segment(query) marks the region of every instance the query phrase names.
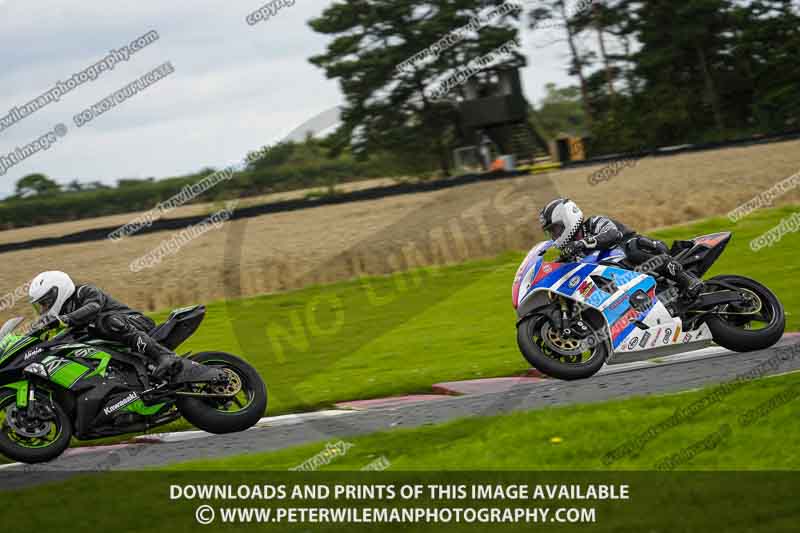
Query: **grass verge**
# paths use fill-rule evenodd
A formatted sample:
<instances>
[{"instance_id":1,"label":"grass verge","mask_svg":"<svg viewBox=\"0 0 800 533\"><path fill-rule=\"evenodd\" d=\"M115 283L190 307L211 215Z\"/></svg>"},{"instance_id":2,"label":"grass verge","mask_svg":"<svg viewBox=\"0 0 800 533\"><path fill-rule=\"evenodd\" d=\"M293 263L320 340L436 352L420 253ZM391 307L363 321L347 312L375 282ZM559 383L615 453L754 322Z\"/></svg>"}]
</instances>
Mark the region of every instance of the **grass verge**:
<instances>
[{"instance_id":1,"label":"grass verge","mask_svg":"<svg viewBox=\"0 0 800 533\"><path fill-rule=\"evenodd\" d=\"M221 350L243 355L264 376L270 394L268 411L270 415L327 408L336 401L369 398L428 391L435 382L519 374L528 369L516 346L514 326L515 316L510 303L510 285L523 253L510 252L493 259L360 279L277 294L208 304L208 317L197 333L179 351ZM734 231L734 238L709 275L731 273L753 277L773 289L786 307L788 332L800 329L800 293L793 289L800 272L796 251L800 245L800 233L786 234L778 244L755 253L748 244L797 210L798 205L760 210L733 225L727 218L716 218L653 232L653 236L669 241L725 230ZM156 430L171 431L191 428L184 420ZM166 312L155 314L154 319L164 319ZM120 438L96 442L117 442Z\"/></svg>"},{"instance_id":2,"label":"grass verge","mask_svg":"<svg viewBox=\"0 0 800 533\"><path fill-rule=\"evenodd\" d=\"M270 414L309 410L331 405L335 401L428 391L431 384L441 381L519 374L529 368L516 347L514 326L515 316L510 303L510 287L522 253L508 253L494 259L314 287L296 291L209 305L208 318L198 333L181 348L189 350L218 349L243 354L264 377L270 390ZM709 275L727 273L752 277L774 290L787 310L787 331L800 330L800 293L793 289L800 272L796 251L800 245L800 233L786 235L774 246L753 253L748 243L797 210L789 207L757 211L734 225L722 217L655 232L654 236L668 241L724 230L734 230L734 238Z\"/></svg>"},{"instance_id":3,"label":"grass verge","mask_svg":"<svg viewBox=\"0 0 800 533\"><path fill-rule=\"evenodd\" d=\"M796 404L800 391L800 372L750 381L738 390L678 425L649 440L636 453L605 464L607 454L710 393L713 387L686 393L641 397L601 403L552 408L490 417L473 417L433 426L385 432L342 439L351 445L343 455L336 454L321 470L358 470L378 460L394 470L561 470L795 470L800 468L800 451L786 444L800 439L800 426L796 422ZM321 442L273 452L243 455L220 459L195 461L172 466L168 470L287 470L324 451L326 443Z\"/></svg>"}]
</instances>

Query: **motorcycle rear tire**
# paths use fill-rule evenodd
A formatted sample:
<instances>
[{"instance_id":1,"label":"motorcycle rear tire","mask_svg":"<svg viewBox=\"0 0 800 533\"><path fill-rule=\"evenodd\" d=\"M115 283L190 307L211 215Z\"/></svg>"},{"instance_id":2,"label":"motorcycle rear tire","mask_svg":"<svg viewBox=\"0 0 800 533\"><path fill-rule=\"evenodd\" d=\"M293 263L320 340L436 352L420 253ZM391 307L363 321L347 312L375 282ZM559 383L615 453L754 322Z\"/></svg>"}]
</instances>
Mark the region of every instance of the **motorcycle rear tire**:
<instances>
[{"instance_id":1,"label":"motorcycle rear tire","mask_svg":"<svg viewBox=\"0 0 800 533\"><path fill-rule=\"evenodd\" d=\"M768 326L759 330L748 330L730 323L718 316L710 316L706 321L714 341L721 346L730 350L740 352L754 351L768 348L778 342L783 335L785 328L785 311L777 297L770 289L756 281L742 276L726 275L720 275L706 281L706 285L713 285L714 280L723 281L727 284L747 289L755 293L762 301L762 305L769 305L773 314L773 318Z\"/></svg>"}]
</instances>

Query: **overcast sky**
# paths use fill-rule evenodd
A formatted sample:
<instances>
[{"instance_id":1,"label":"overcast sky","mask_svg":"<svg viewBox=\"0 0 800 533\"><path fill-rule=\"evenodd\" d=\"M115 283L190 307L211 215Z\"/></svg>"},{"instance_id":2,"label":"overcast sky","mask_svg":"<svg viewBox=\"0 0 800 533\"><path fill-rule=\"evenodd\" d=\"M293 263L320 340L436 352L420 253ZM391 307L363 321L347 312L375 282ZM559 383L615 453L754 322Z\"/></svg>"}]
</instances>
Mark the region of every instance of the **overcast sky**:
<instances>
[{"instance_id":1,"label":"overcast sky","mask_svg":"<svg viewBox=\"0 0 800 533\"><path fill-rule=\"evenodd\" d=\"M0 157L40 137L61 122L69 131L46 151L39 152L9 169L0 179L0 195L7 195L21 176L40 171L61 182L97 180L112 184L119 178L173 176L195 171L205 166L221 167L240 161L248 151L279 140L303 122L343 101L337 81L326 79L323 71L310 64L307 57L324 51L329 38L312 31L305 21L322 13L330 0L297 0L268 20L249 26L244 17L266 3L257 1L186 0L121 2L98 0L0 0L0 67L3 81L0 93L0 119L13 107L22 105L105 57L111 51L154 29L161 38L92 81L81 84L56 101L0 132ZM538 102L548 81L563 85L576 83L566 75L567 49L560 43L543 48L534 45L548 42L547 34L523 32L523 44L529 63L522 80L529 100ZM74 115L167 61L172 62L175 72L78 129L72 120Z\"/></svg>"}]
</instances>

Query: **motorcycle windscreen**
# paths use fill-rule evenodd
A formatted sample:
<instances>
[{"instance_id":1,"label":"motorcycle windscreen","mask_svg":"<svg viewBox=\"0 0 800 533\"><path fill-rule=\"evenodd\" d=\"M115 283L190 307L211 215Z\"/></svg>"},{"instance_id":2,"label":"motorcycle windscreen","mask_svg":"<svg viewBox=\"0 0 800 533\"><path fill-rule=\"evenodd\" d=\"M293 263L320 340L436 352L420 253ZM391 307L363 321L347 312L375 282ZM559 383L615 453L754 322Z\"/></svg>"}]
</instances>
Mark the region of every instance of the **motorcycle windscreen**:
<instances>
[{"instance_id":1,"label":"motorcycle windscreen","mask_svg":"<svg viewBox=\"0 0 800 533\"><path fill-rule=\"evenodd\" d=\"M520 265L516 273L512 288L512 305L516 310L522 297L524 297L525 293L519 294L524 280L533 278L537 273L542 263L542 257L548 249L552 247L553 241L543 241L533 247Z\"/></svg>"}]
</instances>

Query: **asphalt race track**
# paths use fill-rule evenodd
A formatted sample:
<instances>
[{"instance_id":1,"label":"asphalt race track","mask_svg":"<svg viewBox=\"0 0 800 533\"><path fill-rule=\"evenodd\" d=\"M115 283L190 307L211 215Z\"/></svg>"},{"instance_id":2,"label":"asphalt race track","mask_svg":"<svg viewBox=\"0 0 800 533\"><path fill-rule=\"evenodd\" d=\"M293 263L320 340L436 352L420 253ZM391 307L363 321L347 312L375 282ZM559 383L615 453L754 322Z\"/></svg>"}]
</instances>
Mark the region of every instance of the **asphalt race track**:
<instances>
[{"instance_id":1,"label":"asphalt race track","mask_svg":"<svg viewBox=\"0 0 800 533\"><path fill-rule=\"evenodd\" d=\"M164 442L75 449L55 461L42 465L28 466L16 464L0 467L2 473L26 470L26 484L68 476L70 472L115 469L136 469L199 459L281 449L299 444L374 432L439 423L462 417L539 409L544 407L604 401L638 395L670 393L689 390L733 380L739 376L760 368L759 375L776 375L800 370L800 337L787 335L778 345L766 350L741 354L715 348L710 355L700 357L689 354L667 358L660 364L633 364L621 370L606 366L607 371L590 379L573 382L544 380L521 384L503 392L476 394L360 411L328 411L303 415L290 415L266 419L256 427L242 433L226 435L209 435L204 433L174 434Z\"/></svg>"}]
</instances>

